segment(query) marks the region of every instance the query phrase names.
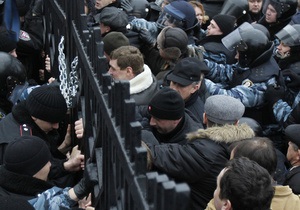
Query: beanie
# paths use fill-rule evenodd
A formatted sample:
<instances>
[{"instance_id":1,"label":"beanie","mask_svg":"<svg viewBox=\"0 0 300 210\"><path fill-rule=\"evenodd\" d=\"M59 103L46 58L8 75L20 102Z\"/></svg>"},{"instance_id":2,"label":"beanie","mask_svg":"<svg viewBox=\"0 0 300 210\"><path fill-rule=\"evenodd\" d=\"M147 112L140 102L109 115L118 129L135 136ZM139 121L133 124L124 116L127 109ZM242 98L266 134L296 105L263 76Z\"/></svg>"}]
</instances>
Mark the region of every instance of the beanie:
<instances>
[{"instance_id":1,"label":"beanie","mask_svg":"<svg viewBox=\"0 0 300 210\"><path fill-rule=\"evenodd\" d=\"M47 145L41 138L34 136L23 136L15 138L15 140L9 143L6 148L3 159L3 165L7 170L15 173L20 174L31 176L35 174L45 166L50 160L51 155L49 149Z\"/></svg>"},{"instance_id":2,"label":"beanie","mask_svg":"<svg viewBox=\"0 0 300 210\"><path fill-rule=\"evenodd\" d=\"M204 113L205 111L207 117L210 121L215 123L218 124L233 124L239 120L243 115L245 110L245 106L237 99L227 95L215 95L208 97L204 105Z\"/></svg>"},{"instance_id":3,"label":"beanie","mask_svg":"<svg viewBox=\"0 0 300 210\"><path fill-rule=\"evenodd\" d=\"M103 40L104 46L103 44L104 52L108 55L110 55L112 51L122 46L126 46L130 45L128 38L122 33L120 32L110 32L104 36Z\"/></svg>"},{"instance_id":4,"label":"beanie","mask_svg":"<svg viewBox=\"0 0 300 210\"><path fill-rule=\"evenodd\" d=\"M0 203L0 209L5 210L11 209L16 210L34 210L34 207L24 198L16 196L10 195L6 195L8 196L1 196Z\"/></svg>"},{"instance_id":5,"label":"beanie","mask_svg":"<svg viewBox=\"0 0 300 210\"><path fill-rule=\"evenodd\" d=\"M12 34L15 32L10 32L6 30L1 30L0 33L0 51L2 51L8 53L15 49L16 49L17 45L17 43L13 38L14 35Z\"/></svg>"},{"instance_id":6,"label":"beanie","mask_svg":"<svg viewBox=\"0 0 300 210\"><path fill-rule=\"evenodd\" d=\"M157 38L157 43L160 48L164 51L164 55L167 56L167 59L176 60L180 57L180 55L186 52L187 50L188 42L188 38L186 32L181 29L176 27L172 27L168 26L163 29L159 34Z\"/></svg>"},{"instance_id":7,"label":"beanie","mask_svg":"<svg viewBox=\"0 0 300 210\"><path fill-rule=\"evenodd\" d=\"M236 18L234 16L223 14L219 14L217 15L216 15L212 18L216 23L220 29L223 33L224 37L225 36L234 30L236 22Z\"/></svg>"},{"instance_id":8,"label":"beanie","mask_svg":"<svg viewBox=\"0 0 300 210\"><path fill-rule=\"evenodd\" d=\"M170 88L166 87L158 91L151 100L149 104L148 109L149 113L154 117L160 119L171 120L175 120L179 119L184 116L185 105L183 100L180 94L176 91Z\"/></svg>"},{"instance_id":9,"label":"beanie","mask_svg":"<svg viewBox=\"0 0 300 210\"><path fill-rule=\"evenodd\" d=\"M47 122L56 123L62 121L65 117L67 111L67 107L66 102L58 87L49 85L44 85L39 87L38 87L31 91L31 92L26 100L26 107L29 112L30 115L39 119L43 120Z\"/></svg>"},{"instance_id":10,"label":"beanie","mask_svg":"<svg viewBox=\"0 0 300 210\"><path fill-rule=\"evenodd\" d=\"M127 14L122 10L115 7L105 7L101 12L99 16L99 23L102 23L107 26L111 27L112 30L116 30L126 28L127 24L129 23Z\"/></svg>"},{"instance_id":11,"label":"beanie","mask_svg":"<svg viewBox=\"0 0 300 210\"><path fill-rule=\"evenodd\" d=\"M208 72L209 70L204 61L200 61L198 58L192 57L186 57L188 58L184 58L177 63L174 68L172 72L167 76L167 80L169 80L177 83L183 86L187 86L193 83L194 82L198 82L200 81L200 77L202 72Z\"/></svg>"},{"instance_id":12,"label":"beanie","mask_svg":"<svg viewBox=\"0 0 300 210\"><path fill-rule=\"evenodd\" d=\"M286 127L284 132L286 137L287 137L287 140L292 142L298 146L300 149L300 138L299 134L300 124L292 124Z\"/></svg>"}]
</instances>

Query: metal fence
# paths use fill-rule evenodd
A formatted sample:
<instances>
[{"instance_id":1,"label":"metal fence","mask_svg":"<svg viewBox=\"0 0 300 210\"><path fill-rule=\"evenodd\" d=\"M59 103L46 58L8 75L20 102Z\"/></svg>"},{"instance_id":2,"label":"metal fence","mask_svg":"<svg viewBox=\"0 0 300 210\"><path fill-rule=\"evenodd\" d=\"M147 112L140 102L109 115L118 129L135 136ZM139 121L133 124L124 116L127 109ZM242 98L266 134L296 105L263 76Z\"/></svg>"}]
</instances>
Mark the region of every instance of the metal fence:
<instances>
[{"instance_id":1,"label":"metal fence","mask_svg":"<svg viewBox=\"0 0 300 210\"><path fill-rule=\"evenodd\" d=\"M73 97L73 102L71 108L76 116L78 111L83 117L85 132L84 139L82 140L86 158L91 158L92 161L97 163L99 182L92 194L92 204L97 209L158 209L171 209L178 210L187 209L189 201L190 190L187 184L183 183L179 184L169 179L166 175L155 172L147 172L146 166L147 158L147 152L141 145L141 126L135 119L135 102L130 98L128 82L113 82L110 76L104 72L106 63L99 28L88 28L86 22L87 17L84 13L84 0L62 0L58 1L52 0L45 0L46 52L50 55L52 68L55 77L59 78L59 44L64 36L63 48L65 67L68 74L71 70L71 63L77 55L78 63L76 67L79 83L79 89L76 97Z\"/></svg>"}]
</instances>

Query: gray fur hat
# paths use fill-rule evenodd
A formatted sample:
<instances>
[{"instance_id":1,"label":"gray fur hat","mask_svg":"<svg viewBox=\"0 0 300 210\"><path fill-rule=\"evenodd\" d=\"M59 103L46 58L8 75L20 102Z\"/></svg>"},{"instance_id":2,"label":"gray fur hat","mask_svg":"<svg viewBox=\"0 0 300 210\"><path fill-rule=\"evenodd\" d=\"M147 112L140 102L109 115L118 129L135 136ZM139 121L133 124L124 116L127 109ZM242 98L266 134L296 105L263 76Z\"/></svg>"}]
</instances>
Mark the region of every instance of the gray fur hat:
<instances>
[{"instance_id":1,"label":"gray fur hat","mask_svg":"<svg viewBox=\"0 0 300 210\"><path fill-rule=\"evenodd\" d=\"M209 120L217 124L233 124L239 120L243 115L245 110L245 107L239 100L227 95L215 95L208 97L205 103L204 108L204 112L205 112L208 119Z\"/></svg>"}]
</instances>

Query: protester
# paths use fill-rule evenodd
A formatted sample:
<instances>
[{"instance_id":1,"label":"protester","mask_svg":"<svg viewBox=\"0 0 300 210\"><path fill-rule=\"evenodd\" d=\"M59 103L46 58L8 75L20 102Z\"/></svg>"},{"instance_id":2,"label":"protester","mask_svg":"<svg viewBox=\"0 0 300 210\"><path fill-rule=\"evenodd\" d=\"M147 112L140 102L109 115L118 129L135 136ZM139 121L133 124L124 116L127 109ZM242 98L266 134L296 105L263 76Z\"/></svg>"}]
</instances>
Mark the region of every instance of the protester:
<instances>
[{"instance_id":1,"label":"protester","mask_svg":"<svg viewBox=\"0 0 300 210\"><path fill-rule=\"evenodd\" d=\"M256 210L269 210L274 191L273 189L271 177L266 169L262 167L256 162L244 157L239 158L235 158L231 160L227 163L225 168L221 171L217 179L217 187L214 193L214 203L216 210L220 210L225 208L229 210L239 209Z\"/></svg>"},{"instance_id":2,"label":"protester","mask_svg":"<svg viewBox=\"0 0 300 210\"><path fill-rule=\"evenodd\" d=\"M154 96L149 103L148 108L148 113L150 114L149 125L143 127L148 128L150 125L150 131L144 130L142 132L142 137L144 141L156 144L161 143L171 143L186 144L186 135L191 132L203 127L197 120L195 116L187 110L185 110L185 105L183 100L181 96L176 91L166 87L158 91ZM143 114L141 115L144 117L147 115Z\"/></svg>"},{"instance_id":3,"label":"protester","mask_svg":"<svg viewBox=\"0 0 300 210\"><path fill-rule=\"evenodd\" d=\"M286 126L285 133L286 139L288 142L288 148L287 153L286 155L288 160L291 165L291 167L286 174L285 177L284 185L288 185L292 190L294 194L300 194L300 188L299 184L300 178L300 138L298 134L300 128L300 124L294 124L287 127Z\"/></svg>"},{"instance_id":4,"label":"protester","mask_svg":"<svg viewBox=\"0 0 300 210\"><path fill-rule=\"evenodd\" d=\"M149 96L153 95L158 90L158 86L156 78L152 74L151 70L148 66L144 64L143 56L139 50L139 49L133 46L123 46L111 52L109 64L110 66L108 73L112 76L112 78L117 81L120 80L124 80L129 81L130 85L130 93L131 97L136 101L136 105L147 105L150 100Z\"/></svg>"}]
</instances>

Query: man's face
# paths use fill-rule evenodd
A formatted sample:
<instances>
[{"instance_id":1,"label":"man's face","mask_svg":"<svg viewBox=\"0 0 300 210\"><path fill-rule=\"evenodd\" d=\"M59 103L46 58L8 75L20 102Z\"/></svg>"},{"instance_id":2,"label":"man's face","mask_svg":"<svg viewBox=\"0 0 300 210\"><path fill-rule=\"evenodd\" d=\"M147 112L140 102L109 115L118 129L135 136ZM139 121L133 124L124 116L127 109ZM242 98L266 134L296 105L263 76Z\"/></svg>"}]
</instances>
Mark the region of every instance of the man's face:
<instances>
[{"instance_id":1,"label":"man's face","mask_svg":"<svg viewBox=\"0 0 300 210\"><path fill-rule=\"evenodd\" d=\"M225 167L220 173L217 178L217 187L214 192L214 203L216 210L221 210L223 206L225 201L220 199L219 194L220 196L220 181L222 178L227 169Z\"/></svg>"},{"instance_id":2,"label":"man's face","mask_svg":"<svg viewBox=\"0 0 300 210\"><path fill-rule=\"evenodd\" d=\"M223 33L220 29L219 27L213 19L212 19L209 26L207 28L206 36L217 35L222 35Z\"/></svg>"},{"instance_id":3,"label":"man's face","mask_svg":"<svg viewBox=\"0 0 300 210\"><path fill-rule=\"evenodd\" d=\"M297 149L297 145L296 145L290 141L289 141L288 145L287 156L286 154L287 159L292 165L296 162L299 162L299 149Z\"/></svg>"},{"instance_id":4,"label":"man's face","mask_svg":"<svg viewBox=\"0 0 300 210\"><path fill-rule=\"evenodd\" d=\"M256 14L257 13L261 11L262 5L262 0L248 0L249 11Z\"/></svg>"},{"instance_id":5,"label":"man's face","mask_svg":"<svg viewBox=\"0 0 300 210\"><path fill-rule=\"evenodd\" d=\"M97 9L101 9L115 1L116 0L96 0L95 4L95 8Z\"/></svg>"},{"instance_id":6,"label":"man's face","mask_svg":"<svg viewBox=\"0 0 300 210\"><path fill-rule=\"evenodd\" d=\"M34 121L38 126L38 127L46 133L47 133L55 129L58 129L59 127L59 123L54 123L48 122L34 117L32 118Z\"/></svg>"},{"instance_id":7,"label":"man's face","mask_svg":"<svg viewBox=\"0 0 300 210\"><path fill-rule=\"evenodd\" d=\"M109 63L110 67L108 71L108 73L112 76L114 80L130 80L128 73L126 69L122 70L120 68L117 63L117 61L115 58L114 60L110 60Z\"/></svg>"},{"instance_id":8,"label":"man's face","mask_svg":"<svg viewBox=\"0 0 300 210\"><path fill-rule=\"evenodd\" d=\"M178 83L171 81L170 86L170 88L175 90L180 94L183 99L184 100L186 101L198 88L197 84L195 87L195 84L191 84L187 86L183 86Z\"/></svg>"},{"instance_id":9,"label":"man's face","mask_svg":"<svg viewBox=\"0 0 300 210\"><path fill-rule=\"evenodd\" d=\"M270 4L269 4L267 8L266 15L265 19L267 23L275 23L277 19L277 13L274 7Z\"/></svg>"},{"instance_id":10,"label":"man's face","mask_svg":"<svg viewBox=\"0 0 300 210\"><path fill-rule=\"evenodd\" d=\"M289 55L291 48L283 43L282 41L277 47L277 53L282 57L287 57Z\"/></svg>"},{"instance_id":11,"label":"man's face","mask_svg":"<svg viewBox=\"0 0 300 210\"><path fill-rule=\"evenodd\" d=\"M155 127L158 132L162 134L166 134L170 132L175 129L179 121L180 120L171 120L159 119L152 116L151 117L150 122L150 126Z\"/></svg>"}]
</instances>

